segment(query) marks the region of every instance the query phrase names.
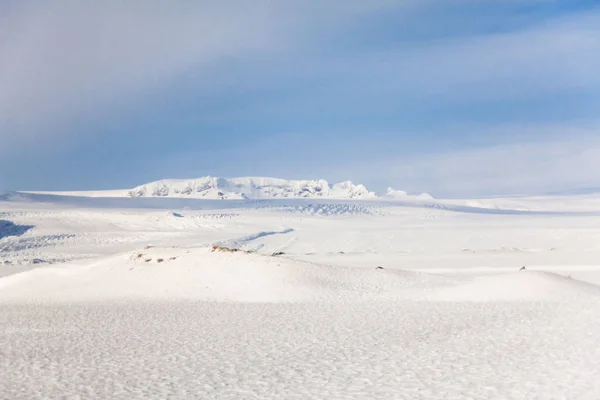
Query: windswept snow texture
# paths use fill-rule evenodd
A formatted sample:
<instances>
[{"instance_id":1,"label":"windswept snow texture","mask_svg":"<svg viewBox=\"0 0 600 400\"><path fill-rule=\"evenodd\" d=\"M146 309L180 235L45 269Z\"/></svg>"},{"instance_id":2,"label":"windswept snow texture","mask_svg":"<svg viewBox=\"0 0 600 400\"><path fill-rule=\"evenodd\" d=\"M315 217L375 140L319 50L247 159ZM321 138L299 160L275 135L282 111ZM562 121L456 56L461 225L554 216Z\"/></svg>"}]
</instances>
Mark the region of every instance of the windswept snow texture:
<instances>
[{"instance_id":1,"label":"windswept snow texture","mask_svg":"<svg viewBox=\"0 0 600 400\"><path fill-rule=\"evenodd\" d=\"M323 181L284 181L255 178L223 181L209 179L209 188L200 180L147 186L140 199L115 190L110 199L97 192L62 195L9 193L0 198L0 399L82 398L87 399L417 399L600 399L600 200L591 196L463 200L434 200L424 195L418 198L391 190L385 198L372 198L369 192L351 184L329 185Z\"/></svg>"}]
</instances>

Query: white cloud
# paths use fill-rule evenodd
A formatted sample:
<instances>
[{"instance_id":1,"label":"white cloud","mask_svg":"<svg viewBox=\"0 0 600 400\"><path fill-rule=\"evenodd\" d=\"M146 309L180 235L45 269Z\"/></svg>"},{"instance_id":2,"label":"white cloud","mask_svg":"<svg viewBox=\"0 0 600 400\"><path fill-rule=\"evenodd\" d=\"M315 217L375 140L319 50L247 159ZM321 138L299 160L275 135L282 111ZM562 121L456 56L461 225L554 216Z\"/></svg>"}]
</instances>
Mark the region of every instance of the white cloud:
<instances>
[{"instance_id":1,"label":"white cloud","mask_svg":"<svg viewBox=\"0 0 600 400\"><path fill-rule=\"evenodd\" d=\"M431 153L420 156L389 158L362 168L355 166L354 170L361 171L362 179L368 182L375 177L391 183L395 188L413 191L427 191L434 194L455 196L513 194L537 194L568 189L574 189L600 186L600 126L581 128L536 126L528 126L515 133L515 127L487 130L482 129L482 134L513 136L528 130L531 136L537 136L538 140L441 152ZM539 135L546 131L549 139L539 140Z\"/></svg>"},{"instance_id":2,"label":"white cloud","mask_svg":"<svg viewBox=\"0 0 600 400\"><path fill-rule=\"evenodd\" d=\"M555 19L522 29L501 33L471 36L461 36L445 40L411 43L401 42L393 48L361 55L351 59L331 60L329 73L339 76L347 76L364 83L364 89L388 95L395 94L400 98L409 94L412 99L432 98L439 95L446 102L470 102L475 98L479 101L493 99L521 99L525 96L551 95L570 90L589 89L600 86L600 27L600 11L593 11ZM473 15L465 17L465 25Z\"/></svg>"},{"instance_id":3,"label":"white cloud","mask_svg":"<svg viewBox=\"0 0 600 400\"><path fill-rule=\"evenodd\" d=\"M432 121L437 117L433 111L446 108L500 104L509 106L519 104L537 109L536 115L543 114L543 103L546 98L555 104L564 97L570 96L568 107L580 109L582 115L592 115L600 106L600 76L596 71L600 70L600 10L552 19L503 33L457 36L447 39L404 41L401 36L395 41L387 37L374 48L360 46L321 52L318 57L306 57L295 60L290 68L267 72L266 84L270 78L291 82L301 82L311 91L295 98L293 93L284 100L295 116L310 117L321 110L347 115L354 112L372 115L374 107L388 113L392 110L400 115L419 109L430 111ZM236 112L266 118L279 106L281 99L260 98ZM456 124L465 120L465 113L456 117ZM464 23L468 25L473 15L466 15ZM433 23L425 18L423 23ZM521 115L527 118L525 110ZM324 46L336 46L329 43Z\"/></svg>"},{"instance_id":4,"label":"white cloud","mask_svg":"<svg viewBox=\"0 0 600 400\"><path fill-rule=\"evenodd\" d=\"M11 141L36 140L41 136L61 134L65 127L60 123L88 115L101 115L104 110L116 109L136 98L142 98L148 89L168 85L178 74L191 71L201 78L231 61L247 64L304 48L319 49L321 33L358 21L367 13L398 6L398 2L387 0L369 1L350 0L341 5L335 0L271 2L234 0L230 1L169 2L161 1L137 2L8 2L0 16L0 133L6 149ZM469 101L494 96L523 96L600 85L600 13L592 12L554 21L545 25L510 33L479 37L465 37L415 46L401 45L392 50L331 55L326 52L315 58L304 58L302 52L292 55L298 62L292 71L261 71L264 76L282 75L291 78L308 75L323 79L334 77L332 84L352 90L357 97L370 92L414 99L440 95L450 101ZM408 9L434 6L435 2L406 1L401 4Z\"/></svg>"},{"instance_id":5,"label":"white cloud","mask_svg":"<svg viewBox=\"0 0 600 400\"><path fill-rule=\"evenodd\" d=\"M179 2L179 6L159 7L157 2L142 3L138 2L66 2L53 4L49 2L23 6L13 10L4 33L5 39L0 45L0 116L0 125L5 127L4 132L18 132L22 135L47 133L54 130L51 125L44 130L37 129L42 125L55 123L96 107L103 107L114 101L118 103L128 96L149 86L160 85L161 81L188 68L211 63L223 58L277 46L272 24L267 24L268 13L259 7L246 7L238 13L229 13L226 8L213 5L199 7L197 2Z\"/></svg>"},{"instance_id":6,"label":"white cloud","mask_svg":"<svg viewBox=\"0 0 600 400\"><path fill-rule=\"evenodd\" d=\"M180 73L189 72L201 77L228 62L246 62L275 55L311 37L310 24L334 24L389 5L390 1L382 0L367 3L353 0L341 7L334 0L273 2L264 0L254 1L210 1L169 1L119 2L113 1L7 2L0 15L0 137L3 141L3 151L9 151L11 143L33 141L46 136L59 137L65 123L87 115L102 115L103 111L116 109L133 100L142 98L148 89L168 86Z\"/></svg>"}]
</instances>

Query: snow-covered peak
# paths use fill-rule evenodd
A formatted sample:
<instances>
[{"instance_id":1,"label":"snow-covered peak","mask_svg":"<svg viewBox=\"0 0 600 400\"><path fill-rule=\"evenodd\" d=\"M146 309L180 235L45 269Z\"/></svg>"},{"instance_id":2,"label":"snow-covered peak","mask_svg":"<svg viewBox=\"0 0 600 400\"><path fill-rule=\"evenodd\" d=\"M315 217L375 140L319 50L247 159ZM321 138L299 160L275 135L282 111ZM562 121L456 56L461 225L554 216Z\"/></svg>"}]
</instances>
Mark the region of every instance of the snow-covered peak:
<instances>
[{"instance_id":1,"label":"snow-covered peak","mask_svg":"<svg viewBox=\"0 0 600 400\"><path fill-rule=\"evenodd\" d=\"M400 190L396 190L390 187L387 191L386 197L399 200L435 200L430 194L426 193L422 193L418 195L412 195L405 191Z\"/></svg>"},{"instance_id":2,"label":"snow-covered peak","mask_svg":"<svg viewBox=\"0 0 600 400\"><path fill-rule=\"evenodd\" d=\"M184 180L162 180L139 186L129 191L130 197L184 197L218 199L239 199L304 198L358 199L376 198L375 193L371 192L363 185L356 185L349 181L331 185L326 180L287 180L275 178L261 177L221 178L208 176L203 178Z\"/></svg>"},{"instance_id":3,"label":"snow-covered peak","mask_svg":"<svg viewBox=\"0 0 600 400\"><path fill-rule=\"evenodd\" d=\"M130 197L188 197L217 199L244 199L242 193L226 189L230 186L228 181L220 178L207 176L202 178L185 180L162 180L153 182L139 186L129 191Z\"/></svg>"}]
</instances>

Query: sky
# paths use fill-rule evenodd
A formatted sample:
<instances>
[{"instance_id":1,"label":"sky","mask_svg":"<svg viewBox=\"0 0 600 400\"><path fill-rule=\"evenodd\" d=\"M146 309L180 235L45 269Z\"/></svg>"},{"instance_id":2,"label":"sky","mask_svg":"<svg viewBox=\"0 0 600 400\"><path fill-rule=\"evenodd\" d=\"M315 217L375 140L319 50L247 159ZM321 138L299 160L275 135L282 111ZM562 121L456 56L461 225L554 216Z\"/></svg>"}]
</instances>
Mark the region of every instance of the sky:
<instances>
[{"instance_id":1,"label":"sky","mask_svg":"<svg viewBox=\"0 0 600 400\"><path fill-rule=\"evenodd\" d=\"M411 192L427 192L440 197L536 194L600 186L600 49L600 0L315 0L255 1L238 0L58 1L0 0L0 190L78 190L130 188L157 179L211 176L269 176L292 179L326 179L332 182L350 180L380 192L390 187Z\"/></svg>"}]
</instances>

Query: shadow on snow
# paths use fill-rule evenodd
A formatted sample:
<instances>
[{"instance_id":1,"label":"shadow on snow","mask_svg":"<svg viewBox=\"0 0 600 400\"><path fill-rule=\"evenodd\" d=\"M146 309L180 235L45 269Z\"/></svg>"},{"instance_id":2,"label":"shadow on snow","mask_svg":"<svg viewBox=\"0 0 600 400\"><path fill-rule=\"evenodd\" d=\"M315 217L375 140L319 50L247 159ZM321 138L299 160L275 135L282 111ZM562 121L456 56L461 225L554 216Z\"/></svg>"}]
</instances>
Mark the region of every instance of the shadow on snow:
<instances>
[{"instance_id":1,"label":"shadow on snow","mask_svg":"<svg viewBox=\"0 0 600 400\"><path fill-rule=\"evenodd\" d=\"M20 236L35 227L32 225L19 225L7 220L0 220L0 239L11 236Z\"/></svg>"}]
</instances>

